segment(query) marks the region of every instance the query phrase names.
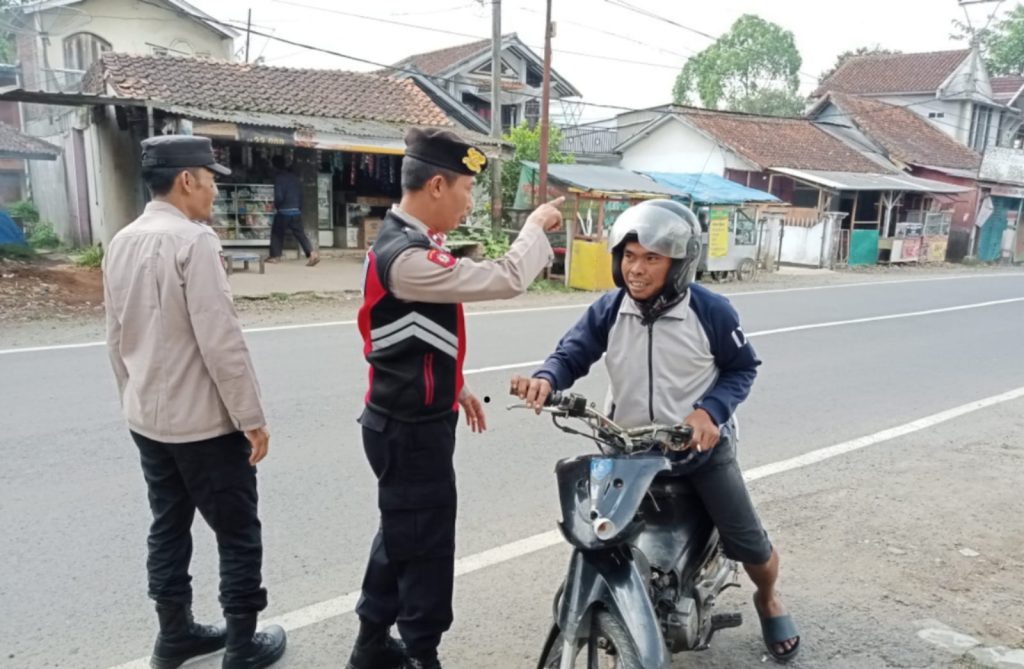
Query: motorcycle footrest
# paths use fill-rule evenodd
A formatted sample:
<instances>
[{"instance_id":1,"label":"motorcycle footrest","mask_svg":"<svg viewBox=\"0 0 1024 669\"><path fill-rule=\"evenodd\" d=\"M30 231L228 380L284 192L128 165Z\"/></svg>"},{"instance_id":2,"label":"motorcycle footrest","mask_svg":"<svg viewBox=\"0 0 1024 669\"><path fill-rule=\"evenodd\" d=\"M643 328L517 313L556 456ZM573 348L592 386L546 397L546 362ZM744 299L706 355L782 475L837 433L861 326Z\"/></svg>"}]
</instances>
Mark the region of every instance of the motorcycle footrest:
<instances>
[{"instance_id":1,"label":"motorcycle footrest","mask_svg":"<svg viewBox=\"0 0 1024 669\"><path fill-rule=\"evenodd\" d=\"M739 627L743 624L742 613L725 613L723 614L716 614L711 617L711 628L716 631L723 629Z\"/></svg>"}]
</instances>

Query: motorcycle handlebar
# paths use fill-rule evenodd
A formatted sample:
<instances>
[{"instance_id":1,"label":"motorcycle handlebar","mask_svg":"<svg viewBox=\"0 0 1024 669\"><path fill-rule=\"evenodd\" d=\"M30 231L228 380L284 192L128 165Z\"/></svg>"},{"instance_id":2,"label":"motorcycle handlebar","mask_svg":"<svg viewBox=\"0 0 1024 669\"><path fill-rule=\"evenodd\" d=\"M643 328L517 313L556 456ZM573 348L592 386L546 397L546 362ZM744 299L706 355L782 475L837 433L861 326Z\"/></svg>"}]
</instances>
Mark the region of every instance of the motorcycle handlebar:
<instances>
[{"instance_id":1,"label":"motorcycle handlebar","mask_svg":"<svg viewBox=\"0 0 1024 669\"><path fill-rule=\"evenodd\" d=\"M688 445L692 437L692 427L688 425L652 425L631 429L624 429L615 425L611 420L590 407L587 398L579 394L553 390L544 401L544 409L569 417L600 421L601 425L628 439L641 439L648 437L660 436L660 441L666 441L666 446L675 450L682 450Z\"/></svg>"}]
</instances>

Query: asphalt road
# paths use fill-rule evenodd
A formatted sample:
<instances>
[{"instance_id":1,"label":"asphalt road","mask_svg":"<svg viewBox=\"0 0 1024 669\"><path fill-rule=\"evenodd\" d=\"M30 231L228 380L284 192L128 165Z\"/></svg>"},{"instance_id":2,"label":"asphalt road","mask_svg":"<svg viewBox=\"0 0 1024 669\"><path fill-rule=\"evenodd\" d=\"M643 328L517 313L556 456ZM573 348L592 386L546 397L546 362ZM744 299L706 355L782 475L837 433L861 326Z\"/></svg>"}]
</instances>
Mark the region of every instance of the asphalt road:
<instances>
[{"instance_id":1,"label":"asphalt road","mask_svg":"<svg viewBox=\"0 0 1024 669\"><path fill-rule=\"evenodd\" d=\"M0 355L0 415L3 461L0 476L0 667L111 668L145 656L151 646L155 620L145 596L145 537L149 514L136 454L119 414L112 377L102 347ZM768 465L1020 387L1024 378L1024 273L1001 276L867 284L734 295L733 302L764 364L750 400L741 408L741 457L745 469ZM342 596L357 590L375 523L375 491L355 424L367 374L354 325L253 332L248 338L263 387L272 435L270 455L259 471L266 558L263 577L272 597L268 617L298 612L284 667L342 667L352 642L355 620ZM473 556L496 548L494 565L471 570L457 580L456 625L443 646L448 667L531 667L549 621L550 597L565 566L566 551L558 545L517 556L508 544L552 530L557 511L552 469L556 459L586 450L587 443L562 436L544 420L503 410L510 369L477 371L541 360L583 310L572 307L470 317L469 383L479 395L490 395L488 434L461 433L457 461L460 483L459 556ZM795 559L784 563L786 597L809 635L801 667L943 666L954 658L915 637L908 621L929 618L926 597L865 623L837 600L848 595L879 602L894 587L872 581L873 561L848 562L842 538L861 525L857 513L906 523L907 516L878 501L897 492L885 486L864 498L863 489L880 485L892 468L878 465L898 447L927 464L930 444L942 441L989 443L1008 439L1008 422L990 418L992 411L1020 416L1019 400L851 454L757 481L751 487L785 560L788 543ZM711 652L677 659L677 666L762 666L756 632L750 619L742 629L722 633ZM213 538L199 520L193 569L197 616L215 617L217 572ZM916 509L938 508L968 465L952 461L927 473L929 486L899 484L898 499ZM1021 485L1020 460L1009 472L973 489L983 503ZM578 388L595 398L603 397L605 373L598 367ZM966 630L1006 643L1011 630ZM731 601L750 614L749 585ZM827 510L829 514L794 525L789 519ZM835 495L813 503L825 480ZM861 639L837 656L837 640ZM971 518L960 518L966 539L971 537Z\"/></svg>"}]
</instances>

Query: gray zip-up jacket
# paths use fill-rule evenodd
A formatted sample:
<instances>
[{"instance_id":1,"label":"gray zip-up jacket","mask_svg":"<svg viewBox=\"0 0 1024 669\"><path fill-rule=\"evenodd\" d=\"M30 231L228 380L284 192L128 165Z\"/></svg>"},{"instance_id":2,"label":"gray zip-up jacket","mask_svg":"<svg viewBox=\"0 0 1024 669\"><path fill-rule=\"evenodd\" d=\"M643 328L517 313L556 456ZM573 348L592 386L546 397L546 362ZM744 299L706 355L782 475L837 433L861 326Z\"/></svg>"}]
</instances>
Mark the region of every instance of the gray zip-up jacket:
<instances>
[{"instance_id":1,"label":"gray zip-up jacket","mask_svg":"<svg viewBox=\"0 0 1024 669\"><path fill-rule=\"evenodd\" d=\"M594 303L559 343L555 351L533 376L548 380L554 390L564 390L588 373L590 367L604 355L610 379L607 411L618 424L628 428L652 424L678 424L697 408L704 408L718 426L724 426L731 420L736 408L749 395L760 361L742 331L737 314L727 299L697 284L691 284L683 301L650 322L646 322L638 306L624 288L608 293Z\"/></svg>"}]
</instances>

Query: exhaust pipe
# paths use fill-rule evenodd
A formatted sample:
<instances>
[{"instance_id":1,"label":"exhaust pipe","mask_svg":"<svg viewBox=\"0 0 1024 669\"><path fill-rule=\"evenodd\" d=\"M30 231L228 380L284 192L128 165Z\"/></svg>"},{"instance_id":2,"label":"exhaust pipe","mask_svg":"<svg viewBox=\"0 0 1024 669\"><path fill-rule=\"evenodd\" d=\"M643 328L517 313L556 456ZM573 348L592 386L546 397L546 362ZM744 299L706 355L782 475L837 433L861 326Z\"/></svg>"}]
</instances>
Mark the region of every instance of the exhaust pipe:
<instances>
[{"instance_id":1,"label":"exhaust pipe","mask_svg":"<svg viewBox=\"0 0 1024 669\"><path fill-rule=\"evenodd\" d=\"M618 530L614 522L607 518L599 518L593 521L592 525L595 535L599 540L606 541L612 538Z\"/></svg>"}]
</instances>

